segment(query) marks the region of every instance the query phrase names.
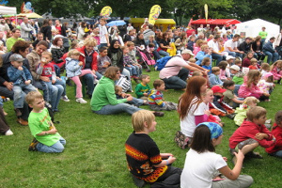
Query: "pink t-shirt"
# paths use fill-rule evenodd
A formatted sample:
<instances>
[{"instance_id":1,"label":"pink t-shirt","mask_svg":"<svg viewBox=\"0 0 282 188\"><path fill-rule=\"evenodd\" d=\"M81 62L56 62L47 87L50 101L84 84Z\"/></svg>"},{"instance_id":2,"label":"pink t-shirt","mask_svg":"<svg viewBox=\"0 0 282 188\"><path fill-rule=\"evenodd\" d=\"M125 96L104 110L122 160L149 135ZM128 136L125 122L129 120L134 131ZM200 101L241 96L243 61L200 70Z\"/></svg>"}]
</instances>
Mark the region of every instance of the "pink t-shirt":
<instances>
[{"instance_id":1,"label":"pink t-shirt","mask_svg":"<svg viewBox=\"0 0 282 188\"><path fill-rule=\"evenodd\" d=\"M178 74L180 70L181 70L183 66L187 65L186 61L181 57L179 55L178 57L174 57L169 60L166 65L167 68L164 67L160 72L160 76L159 74L160 79L169 78L173 76L179 75Z\"/></svg>"}]
</instances>

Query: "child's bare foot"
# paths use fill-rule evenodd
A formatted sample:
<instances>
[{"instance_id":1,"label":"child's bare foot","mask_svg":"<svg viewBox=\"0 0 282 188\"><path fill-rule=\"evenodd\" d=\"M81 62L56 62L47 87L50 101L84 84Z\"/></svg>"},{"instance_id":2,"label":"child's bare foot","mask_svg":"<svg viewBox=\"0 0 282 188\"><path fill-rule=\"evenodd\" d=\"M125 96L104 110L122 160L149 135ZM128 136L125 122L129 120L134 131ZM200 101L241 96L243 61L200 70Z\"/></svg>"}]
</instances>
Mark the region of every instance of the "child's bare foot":
<instances>
[{"instance_id":1,"label":"child's bare foot","mask_svg":"<svg viewBox=\"0 0 282 188\"><path fill-rule=\"evenodd\" d=\"M5 112L3 108L4 117L5 116L9 115L8 114L8 113Z\"/></svg>"}]
</instances>

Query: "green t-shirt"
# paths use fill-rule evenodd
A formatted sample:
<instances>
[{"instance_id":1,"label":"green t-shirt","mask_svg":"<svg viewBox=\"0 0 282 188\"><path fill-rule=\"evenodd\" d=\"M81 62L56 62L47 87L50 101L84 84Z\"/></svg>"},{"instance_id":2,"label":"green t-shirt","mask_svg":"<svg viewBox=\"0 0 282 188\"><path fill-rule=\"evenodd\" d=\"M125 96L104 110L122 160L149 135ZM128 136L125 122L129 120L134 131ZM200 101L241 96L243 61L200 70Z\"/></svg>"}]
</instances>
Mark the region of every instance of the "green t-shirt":
<instances>
[{"instance_id":1,"label":"green t-shirt","mask_svg":"<svg viewBox=\"0 0 282 188\"><path fill-rule=\"evenodd\" d=\"M25 40L21 38L16 39L12 37L11 37L7 39L6 44L7 48L7 52L11 51L11 50L13 46L16 42L16 41L21 40Z\"/></svg>"},{"instance_id":2,"label":"green t-shirt","mask_svg":"<svg viewBox=\"0 0 282 188\"><path fill-rule=\"evenodd\" d=\"M227 89L223 94L224 98L223 97L223 101L229 105L229 106L233 106L233 101L231 100L235 97L233 92L232 91Z\"/></svg>"},{"instance_id":3,"label":"green t-shirt","mask_svg":"<svg viewBox=\"0 0 282 188\"><path fill-rule=\"evenodd\" d=\"M36 135L42 132L42 131L46 131L50 130L52 125L51 118L47 109L48 108L44 108L41 113L30 112L28 120L29 124L29 127L32 135L41 143L48 146L51 146L57 142L61 137L59 133L39 136Z\"/></svg>"},{"instance_id":4,"label":"green t-shirt","mask_svg":"<svg viewBox=\"0 0 282 188\"><path fill-rule=\"evenodd\" d=\"M146 93L148 93L150 89L149 85L148 84L144 85L141 83L137 85L135 89L135 93L138 99L139 98L140 98L144 96L143 94Z\"/></svg>"},{"instance_id":5,"label":"green t-shirt","mask_svg":"<svg viewBox=\"0 0 282 188\"><path fill-rule=\"evenodd\" d=\"M262 32L259 32L259 37L260 35L262 39L265 39L266 38L268 33L264 31L260 31Z\"/></svg>"}]
</instances>

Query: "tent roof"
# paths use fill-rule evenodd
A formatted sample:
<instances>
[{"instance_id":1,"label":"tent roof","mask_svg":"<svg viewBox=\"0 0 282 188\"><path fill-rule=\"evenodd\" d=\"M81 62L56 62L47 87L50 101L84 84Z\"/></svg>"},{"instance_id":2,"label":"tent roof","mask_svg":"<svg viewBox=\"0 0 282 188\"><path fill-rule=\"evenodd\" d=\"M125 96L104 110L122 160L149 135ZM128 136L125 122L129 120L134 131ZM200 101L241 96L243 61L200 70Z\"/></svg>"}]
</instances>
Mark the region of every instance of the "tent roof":
<instances>
[{"instance_id":1,"label":"tent roof","mask_svg":"<svg viewBox=\"0 0 282 188\"><path fill-rule=\"evenodd\" d=\"M4 6L0 6L0 14L4 15L9 14L17 14L17 10L16 7L10 7Z\"/></svg>"},{"instance_id":2,"label":"tent roof","mask_svg":"<svg viewBox=\"0 0 282 188\"><path fill-rule=\"evenodd\" d=\"M43 17L33 12L34 13L24 13L18 14L18 17L22 17L33 18L43 18Z\"/></svg>"},{"instance_id":3,"label":"tent roof","mask_svg":"<svg viewBox=\"0 0 282 188\"><path fill-rule=\"evenodd\" d=\"M230 25L241 23L241 22L235 19L208 19L206 22L206 19L197 19L199 20L192 21L191 24L194 25L206 24L215 25Z\"/></svg>"},{"instance_id":4,"label":"tent roof","mask_svg":"<svg viewBox=\"0 0 282 188\"><path fill-rule=\"evenodd\" d=\"M254 25L258 25L259 22L259 25L270 24L278 26L280 26L276 24L262 19L252 19L254 20L249 20L238 24L242 25L240 24L244 25L248 24L247 25L253 24Z\"/></svg>"},{"instance_id":5,"label":"tent roof","mask_svg":"<svg viewBox=\"0 0 282 188\"><path fill-rule=\"evenodd\" d=\"M156 24L171 24L173 25L177 23L172 19L157 19L155 23ZM146 18L130 18L129 22L134 23L141 23L143 24L145 19Z\"/></svg>"}]
</instances>

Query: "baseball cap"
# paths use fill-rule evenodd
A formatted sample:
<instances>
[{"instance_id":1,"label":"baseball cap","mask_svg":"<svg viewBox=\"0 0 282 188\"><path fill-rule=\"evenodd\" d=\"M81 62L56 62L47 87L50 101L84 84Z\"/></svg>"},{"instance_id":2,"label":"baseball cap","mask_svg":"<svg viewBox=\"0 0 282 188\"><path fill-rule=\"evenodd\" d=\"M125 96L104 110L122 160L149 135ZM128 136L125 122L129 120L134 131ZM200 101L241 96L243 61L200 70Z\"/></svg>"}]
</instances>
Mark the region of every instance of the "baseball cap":
<instances>
[{"instance_id":1,"label":"baseball cap","mask_svg":"<svg viewBox=\"0 0 282 188\"><path fill-rule=\"evenodd\" d=\"M217 86L214 86L210 89L215 93L223 93L227 90L222 88L220 88L222 87L215 85Z\"/></svg>"},{"instance_id":2,"label":"baseball cap","mask_svg":"<svg viewBox=\"0 0 282 188\"><path fill-rule=\"evenodd\" d=\"M186 49L182 51L181 54L190 54L191 56L195 56L194 55L191 50Z\"/></svg>"},{"instance_id":3,"label":"baseball cap","mask_svg":"<svg viewBox=\"0 0 282 188\"><path fill-rule=\"evenodd\" d=\"M226 60L235 59L233 56L227 56Z\"/></svg>"},{"instance_id":4,"label":"baseball cap","mask_svg":"<svg viewBox=\"0 0 282 188\"><path fill-rule=\"evenodd\" d=\"M233 65L229 68L237 71L240 71L240 67L237 65Z\"/></svg>"},{"instance_id":5,"label":"baseball cap","mask_svg":"<svg viewBox=\"0 0 282 188\"><path fill-rule=\"evenodd\" d=\"M214 138L216 139L222 135L223 133L223 131L221 127L217 123L211 122L204 122L199 124L198 123L197 127L203 125L207 126L210 130L211 134L211 139L215 139Z\"/></svg>"},{"instance_id":6,"label":"baseball cap","mask_svg":"<svg viewBox=\"0 0 282 188\"><path fill-rule=\"evenodd\" d=\"M11 63L12 62L15 61L20 62L24 61L24 58L19 54L12 54L9 59Z\"/></svg>"}]
</instances>

